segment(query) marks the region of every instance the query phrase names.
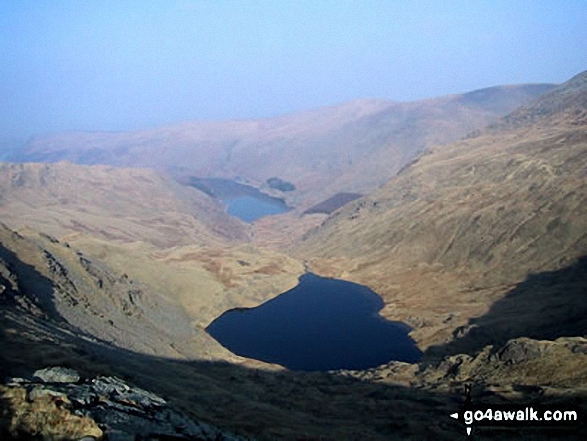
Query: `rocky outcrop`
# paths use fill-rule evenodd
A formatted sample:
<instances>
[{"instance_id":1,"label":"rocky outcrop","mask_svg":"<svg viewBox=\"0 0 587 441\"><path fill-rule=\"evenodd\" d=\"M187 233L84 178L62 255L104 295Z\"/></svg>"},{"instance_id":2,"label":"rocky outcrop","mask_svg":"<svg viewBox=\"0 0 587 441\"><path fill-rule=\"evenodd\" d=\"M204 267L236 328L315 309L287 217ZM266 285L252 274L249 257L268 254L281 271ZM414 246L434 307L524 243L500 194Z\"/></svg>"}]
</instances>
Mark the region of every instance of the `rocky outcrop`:
<instances>
[{"instance_id":1,"label":"rocky outcrop","mask_svg":"<svg viewBox=\"0 0 587 441\"><path fill-rule=\"evenodd\" d=\"M80 376L75 370L61 367L51 367L39 370L38 370L33 374L33 378L40 380L45 383L76 383L80 380Z\"/></svg>"},{"instance_id":2,"label":"rocky outcrop","mask_svg":"<svg viewBox=\"0 0 587 441\"><path fill-rule=\"evenodd\" d=\"M554 341L538 340L527 338L512 339L502 346L487 345L478 355L461 354L446 356L440 359L421 363L417 365L398 362L393 362L371 369L359 371L340 371L339 374L367 381L394 383L434 389L445 389L451 385L462 383L476 383L482 388L498 385L505 387L520 386L538 386L546 388L562 390L580 390L587 389L587 338L579 337L564 337Z\"/></svg>"},{"instance_id":3,"label":"rocky outcrop","mask_svg":"<svg viewBox=\"0 0 587 441\"><path fill-rule=\"evenodd\" d=\"M10 400L10 405L3 409L3 420L11 420L5 427L9 427L9 436L15 437L40 436L44 439L99 439L111 441L156 440L164 439L183 440L193 440L236 441L244 438L230 434L210 425L195 421L182 412L172 407L162 398L148 391L129 385L119 378L106 376L84 379L74 370L61 367L51 367L36 371L30 379L12 378L0 390L3 400ZM49 418L31 425L29 413L43 404L43 411ZM51 419L53 413L60 422L60 426Z\"/></svg>"}]
</instances>

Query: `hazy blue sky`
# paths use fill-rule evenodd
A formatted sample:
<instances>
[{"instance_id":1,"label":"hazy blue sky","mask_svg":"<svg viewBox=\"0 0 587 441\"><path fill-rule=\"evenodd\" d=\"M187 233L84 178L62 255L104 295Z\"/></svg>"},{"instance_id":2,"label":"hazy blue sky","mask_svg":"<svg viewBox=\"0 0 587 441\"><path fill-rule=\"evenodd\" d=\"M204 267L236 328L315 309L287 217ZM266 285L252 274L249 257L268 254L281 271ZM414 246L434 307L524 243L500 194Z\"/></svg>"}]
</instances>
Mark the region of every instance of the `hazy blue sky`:
<instances>
[{"instance_id":1,"label":"hazy blue sky","mask_svg":"<svg viewBox=\"0 0 587 441\"><path fill-rule=\"evenodd\" d=\"M0 0L0 139L56 130L123 130L164 124L181 120L263 117L364 97L410 100L471 90L498 84L532 82L561 82L587 68L587 1L546 0L463 1L305 1L203 0L117 1Z\"/></svg>"}]
</instances>

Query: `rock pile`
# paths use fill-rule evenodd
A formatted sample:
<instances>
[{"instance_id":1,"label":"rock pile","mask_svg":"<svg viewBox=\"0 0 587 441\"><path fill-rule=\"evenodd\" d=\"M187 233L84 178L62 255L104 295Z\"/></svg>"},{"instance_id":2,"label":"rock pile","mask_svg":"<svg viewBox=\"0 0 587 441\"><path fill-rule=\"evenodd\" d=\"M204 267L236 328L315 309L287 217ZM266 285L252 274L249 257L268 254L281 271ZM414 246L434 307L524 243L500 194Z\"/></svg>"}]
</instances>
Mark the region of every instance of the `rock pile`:
<instances>
[{"instance_id":1,"label":"rock pile","mask_svg":"<svg viewBox=\"0 0 587 441\"><path fill-rule=\"evenodd\" d=\"M49 398L54 402L56 408L69 410L73 416L92 420L101 429L85 433L77 439L90 440L100 439L109 441L166 440L194 440L235 441L244 439L224 432L210 425L194 421L181 411L171 408L163 398L140 388L130 386L117 377L99 377L83 380L75 370L59 367L53 367L36 371L31 379L11 378L7 384L8 388L20 388L26 391L26 399L29 403ZM58 435L49 439L61 439Z\"/></svg>"}]
</instances>

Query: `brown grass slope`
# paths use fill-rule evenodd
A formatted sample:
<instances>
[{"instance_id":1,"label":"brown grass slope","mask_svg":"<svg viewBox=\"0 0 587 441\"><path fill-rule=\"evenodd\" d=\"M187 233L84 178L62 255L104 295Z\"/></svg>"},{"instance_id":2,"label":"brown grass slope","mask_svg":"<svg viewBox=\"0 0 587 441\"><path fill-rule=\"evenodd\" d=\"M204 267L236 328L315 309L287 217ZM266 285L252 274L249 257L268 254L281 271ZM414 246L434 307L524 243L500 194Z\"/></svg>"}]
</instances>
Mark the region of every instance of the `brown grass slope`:
<instances>
[{"instance_id":1,"label":"brown grass slope","mask_svg":"<svg viewBox=\"0 0 587 441\"><path fill-rule=\"evenodd\" d=\"M524 335L524 331L544 323L553 328L558 320L559 335L586 333L585 319L569 324L587 313L587 283L583 272L570 271L573 277L535 277L524 280L531 274L563 270L587 253L587 73L582 73L550 92L533 104L517 111L487 129L451 145L428 150L412 165L371 195L353 202L334 214L307 237L297 250L300 256L313 259L311 267L318 272L331 274L367 284L383 297L387 305L381 313L390 318L406 320L416 327L413 335L423 348L465 335L477 325L468 319L488 314L496 320L488 310L498 300L508 297L499 325L501 335ZM516 287L522 283L531 284L522 287L522 295L516 296ZM492 322L485 320L486 332L490 332ZM561 313L573 309L579 315Z\"/></svg>"},{"instance_id":2,"label":"brown grass slope","mask_svg":"<svg viewBox=\"0 0 587 441\"><path fill-rule=\"evenodd\" d=\"M141 240L163 247L190 244L221 244L236 239L245 241L248 237L247 226L224 213L223 208L205 194L195 189L182 186L171 179L151 170L131 169L119 169L107 166L82 166L62 162L53 164L28 163L24 164L0 163L0 217L4 223L14 228L21 229L26 226L59 237L76 231L107 239L127 242Z\"/></svg>"},{"instance_id":3,"label":"brown grass slope","mask_svg":"<svg viewBox=\"0 0 587 441\"><path fill-rule=\"evenodd\" d=\"M49 319L59 318L83 332L90 338L96 338L141 353L170 357L231 360L241 362L245 360L230 353L205 332L205 327L226 310L239 307L254 307L295 286L303 268L302 264L281 254L244 245L205 247L195 245L162 249L143 242L126 243L101 239L85 234L70 235L67 242L27 229L21 234L0 224L0 282L9 281L14 290L23 293L10 302L23 306L30 312Z\"/></svg>"},{"instance_id":4,"label":"brown grass slope","mask_svg":"<svg viewBox=\"0 0 587 441\"><path fill-rule=\"evenodd\" d=\"M204 328L226 310L237 307L253 307L293 287L303 270L303 264L282 254L248 245L250 226L226 214L214 200L198 190L182 186L171 179L151 170L117 168L109 166L83 166L66 163L46 164L21 164L1 163L0 168L0 220L24 237L18 241L8 241L13 236L7 228L0 232L0 244L51 280L48 267L62 268L65 273L63 284L72 289L68 297L55 298L55 305L66 308L73 315L60 314L90 334L140 352L160 355L187 354L201 358L219 358L243 361L229 353L204 332ZM139 302L132 293L137 283L144 294L142 299L145 310L127 318L133 301ZM109 280L118 287L108 295L115 299L114 304L103 292L101 284L107 286ZM149 313L154 324L139 331L140 321ZM99 303L86 312L86 297ZM183 332L167 334L166 328L173 329L177 325ZM135 285L127 286L132 279Z\"/></svg>"},{"instance_id":5,"label":"brown grass slope","mask_svg":"<svg viewBox=\"0 0 587 441\"><path fill-rule=\"evenodd\" d=\"M267 119L214 122L191 122L147 130L117 133L97 132L61 133L36 137L26 147L21 160L45 162L63 160L86 164L109 164L119 166L170 168L176 172L205 176L238 177L259 185L272 176L276 176L294 183L298 189L286 196L296 202L303 202L305 208L340 191L363 192L377 187L428 146L453 141L471 131L482 127L550 89L552 85L522 85L490 88L464 94L404 103L375 100L360 100L292 115Z\"/></svg>"},{"instance_id":6,"label":"brown grass slope","mask_svg":"<svg viewBox=\"0 0 587 441\"><path fill-rule=\"evenodd\" d=\"M15 254L4 253L0 258L0 377L30 377L35 370L49 366L62 366L77 369L84 380L101 374L123 377L127 383L154 392L195 419L260 440L286 440L317 439L324 440L455 439L463 436L464 426L448 417L463 402L463 388L474 376L473 400L477 403L541 404L581 403L584 412L587 380L587 339L567 338L551 342L540 342L517 339L494 351L489 346L477 357L459 355L447 358L437 365L422 366L394 363L364 372L310 373L252 368L248 365L203 361L198 357L187 360L169 354L161 356L95 339L67 320L72 314L63 304L64 280L73 280L77 286L79 276L85 271L68 264L66 277L59 271L52 271L42 250L51 242L53 255L63 259L62 246L46 238L30 239L0 228L2 243ZM79 425L84 421L72 421L68 406L53 395L44 395L49 401L39 401L40 393L23 395L22 388L0 383L0 435L5 439L16 433L23 439L50 439L69 439L109 431L109 424ZM582 439L585 427L582 413L580 427L494 429L476 432L477 439ZM106 280L103 286L78 290L79 299L93 302L89 309L79 304L76 309L93 323L91 310L100 297L112 294L113 285ZM119 396L113 395L91 404L121 410ZM148 336L151 324L143 315L140 329ZM121 404L132 406L130 416L137 414L136 404L130 400ZM135 344L145 341L145 335L130 335ZM170 329L157 336L162 339ZM47 384L51 390L59 387Z\"/></svg>"},{"instance_id":7,"label":"brown grass slope","mask_svg":"<svg viewBox=\"0 0 587 441\"><path fill-rule=\"evenodd\" d=\"M50 320L76 329L90 340L99 340L139 352L177 357L193 356L199 351L191 344L197 337L191 326L189 317L180 306L151 291L147 287L123 274L117 273L104 263L89 257L46 235L24 237L0 224L0 281L4 288L0 300L4 306L16 305L25 312L44 320Z\"/></svg>"},{"instance_id":8,"label":"brown grass slope","mask_svg":"<svg viewBox=\"0 0 587 441\"><path fill-rule=\"evenodd\" d=\"M573 402L585 409L587 374L587 339L565 338L550 343L518 339L495 351L488 347L478 357L458 356L446 358L436 365L413 365L394 363L365 372L309 373L269 369L254 369L250 366L204 361L197 357L188 360L168 354L158 356L94 338L83 331L85 322L67 322L73 312L63 305L65 291L91 306L77 305L76 309L89 322L95 322L92 311L99 301L110 304L117 285L104 277L104 284L73 291L67 286L68 280L80 287L78 277L105 269L98 263L77 271L74 264L62 264L66 271L55 271L55 262L65 259L66 247L43 237L33 240L1 227L0 236L4 248L0 260L0 377L30 377L37 369L56 365L77 369L83 379L100 375L119 375L129 384L154 392L195 419L261 440L288 440L313 439L327 440L454 439L463 436L464 426L448 417L463 402L463 385L474 379L473 400L477 403L559 404ZM23 390L0 381L0 436L19 433L22 439L69 439L107 431L112 427L71 421L68 405L55 400L38 402L40 394L23 396ZM585 424L581 414L581 427L501 430L476 431L476 439L583 439ZM143 335L129 335L136 346L152 333L150 320L152 311L140 316ZM116 406L121 396L112 395L93 405ZM135 311L144 309L147 292L143 293ZM115 311L106 311L107 317L120 324ZM53 261L44 254L50 242ZM161 343L171 330L156 336ZM134 407L132 399L122 404ZM48 383L47 388L59 388Z\"/></svg>"}]
</instances>

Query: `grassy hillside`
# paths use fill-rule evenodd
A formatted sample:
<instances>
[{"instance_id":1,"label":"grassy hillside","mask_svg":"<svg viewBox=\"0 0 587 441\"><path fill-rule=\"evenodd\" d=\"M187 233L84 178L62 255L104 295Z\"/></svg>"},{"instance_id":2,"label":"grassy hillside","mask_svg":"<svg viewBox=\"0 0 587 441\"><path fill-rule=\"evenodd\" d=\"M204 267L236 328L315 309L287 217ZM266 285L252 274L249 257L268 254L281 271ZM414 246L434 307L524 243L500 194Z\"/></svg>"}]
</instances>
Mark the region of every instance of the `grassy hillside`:
<instances>
[{"instance_id":1,"label":"grassy hillside","mask_svg":"<svg viewBox=\"0 0 587 441\"><path fill-rule=\"evenodd\" d=\"M501 299L512 298L522 286L525 293L503 310L499 330L507 335L521 335L542 325L559 329L550 335L576 335L587 330L584 322L570 324L556 309L568 310L572 298L574 311L587 312L586 283L584 278L568 280L560 277L542 283L540 274L550 271L563 271L587 253L587 74L583 73L548 93L534 104L518 110L490 127L449 146L429 149L394 179L372 194L349 204L334 214L305 238L297 248L298 255L314 259L310 267L321 273L331 274L366 284L382 295L387 304L382 313L388 318L405 320L416 328L413 335L424 348L466 335L480 323L468 320L489 313L489 308ZM534 297L528 292L539 290ZM528 310L533 301L539 303Z\"/></svg>"},{"instance_id":2,"label":"grassy hillside","mask_svg":"<svg viewBox=\"0 0 587 441\"><path fill-rule=\"evenodd\" d=\"M142 242L124 243L102 240L83 234L71 235L68 242L62 242L50 236L27 231L21 234L0 224L0 263L6 266L0 278L11 282L18 294L11 302L24 306L29 313L76 327L89 338L107 342L119 347L146 354L178 358L221 359L243 362L241 358L231 354L205 333L204 328L224 311L238 307L253 307L295 286L303 268L301 264L283 255L246 246L219 248L211 248L194 245L163 250Z\"/></svg>"},{"instance_id":3,"label":"grassy hillside","mask_svg":"<svg viewBox=\"0 0 587 441\"><path fill-rule=\"evenodd\" d=\"M76 387L87 387L89 378L103 375L123 377L125 383L157 394L171 407L179 408L195 419L258 440L423 439L447 440L464 436L464 427L447 416L462 404L464 385L474 382L473 398L476 403L578 403L585 410L587 339L566 337L553 342L515 339L500 347L487 346L477 357L459 354L434 363L415 365L394 362L366 371L318 372L291 372L261 364L245 363L235 357L219 358L233 362L211 361L204 351L211 343L197 338L197 332L185 335L186 315L173 310L176 306L130 276L119 275L101 260L76 253L72 248L43 236L24 236L0 227L0 377L21 377L25 380L0 382L0 435L20 434L20 439L32 439L40 433L51 434L58 439L111 431L111 425L94 423L85 428L68 416L74 409L79 416L81 395L72 403L54 390L73 391L73 386L46 384L43 389L27 381L37 369L59 365L78 370L83 382ZM578 427L494 430L476 432L477 439L514 438L550 439L554 436L580 440L585 424ZM81 407L93 406L102 412L132 407L132 415L139 415L141 399L133 392L125 402L117 395L91 400ZM161 269L180 256L160 256ZM105 248L109 256L116 254L116 248ZM147 409L153 422L156 409ZM117 420L127 430L133 427Z\"/></svg>"},{"instance_id":4,"label":"grassy hillside","mask_svg":"<svg viewBox=\"0 0 587 441\"><path fill-rule=\"evenodd\" d=\"M454 439L464 436L464 426L448 417L463 403L464 386L473 384L473 400L478 403L577 403L584 413L587 388L587 268L587 74L582 74L531 104L451 145L431 148L374 193L348 203L330 215L290 213L263 219L251 227L229 217L208 196L152 171L66 164L0 164L0 217L10 226L0 225L0 377L30 377L36 369L57 365L78 369L83 378L112 374L158 395L197 420L256 439L312 440L371 439ZM306 267L323 275L332 275L368 285L385 299L384 316L409 322L415 329L413 335L427 353L420 364L393 362L365 371L293 372L232 355L202 330L215 318L229 308L255 306L293 287ZM525 88L497 88L415 104L403 104L401 118L391 103L365 102L338 108L323 140L345 140L371 133L360 146L375 146L370 161L391 160L386 149L377 152L378 128L403 127L394 137L406 143L421 135L419 148L439 142L441 133L455 135L466 126L460 116L489 115L514 104ZM40 404L20 383L0 382L0 436L16 433L31 439L30 409ZM475 429L475 438L583 439L584 418L578 428ZM41 398L45 415L64 415L71 404L50 394ZM311 226L316 226L288 256L260 245L283 246ZM368 181L354 179L366 170L358 167L347 175L331 170L329 185ZM298 122L307 126L308 141L326 121L317 112ZM272 130L298 137L297 124L280 121ZM62 419L48 430L65 437ZM268 155L284 139L265 143ZM350 127L358 121L365 123L365 133ZM229 150L236 154L247 145L237 143ZM211 139L220 125L205 134ZM143 138L144 153L152 147ZM201 163L214 159L202 154Z\"/></svg>"},{"instance_id":5,"label":"grassy hillside","mask_svg":"<svg viewBox=\"0 0 587 441\"><path fill-rule=\"evenodd\" d=\"M144 241L163 247L185 244L221 244L236 240L247 240L248 234L247 226L224 213L224 209L212 199L196 189L185 187L154 171L137 169L121 169L105 166L83 166L66 163L46 164L29 163L25 164L0 163L0 216L7 225L20 229L26 226L59 237L70 233L81 232L102 238L125 242Z\"/></svg>"}]
</instances>

